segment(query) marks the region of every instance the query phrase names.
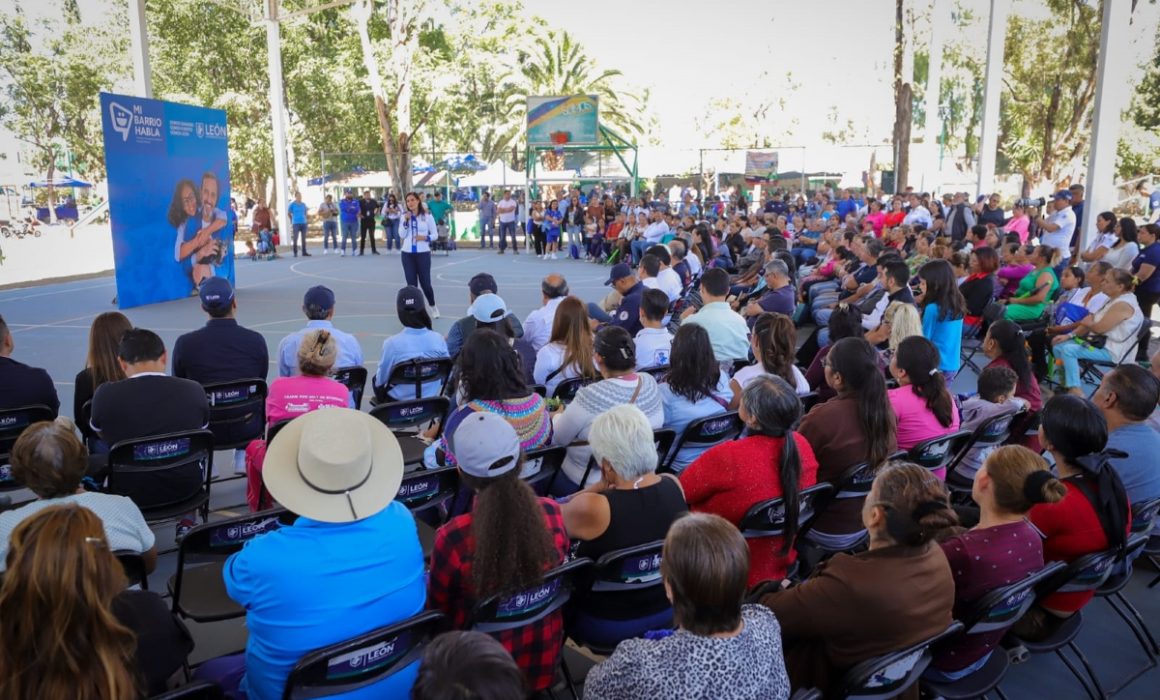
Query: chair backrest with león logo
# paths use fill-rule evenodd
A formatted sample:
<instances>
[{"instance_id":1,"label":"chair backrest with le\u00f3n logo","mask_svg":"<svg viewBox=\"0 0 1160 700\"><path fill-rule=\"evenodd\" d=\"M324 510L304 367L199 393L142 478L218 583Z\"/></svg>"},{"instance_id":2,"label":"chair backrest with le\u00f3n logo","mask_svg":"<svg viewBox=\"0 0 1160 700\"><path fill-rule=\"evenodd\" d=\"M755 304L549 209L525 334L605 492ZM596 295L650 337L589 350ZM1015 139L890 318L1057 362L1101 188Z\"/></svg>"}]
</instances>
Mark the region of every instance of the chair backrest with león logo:
<instances>
[{"instance_id":1,"label":"chair backrest with le\u00f3n logo","mask_svg":"<svg viewBox=\"0 0 1160 700\"><path fill-rule=\"evenodd\" d=\"M477 604L471 619L471 628L488 634L508 630L512 630L535 624L559 610L569 601L576 586L577 577L592 565L592 559L578 558L563 564L546 572L541 583L512 595L490 597Z\"/></svg>"},{"instance_id":2,"label":"chair backrest with le\u00f3n logo","mask_svg":"<svg viewBox=\"0 0 1160 700\"><path fill-rule=\"evenodd\" d=\"M736 439L745 427L737 411L726 411L726 412L705 417L692 421L675 442L658 471L667 472L672 470L672 465L680 451L687 448L694 448L704 450L721 443Z\"/></svg>"},{"instance_id":3,"label":"chair backrest with le\u00f3n logo","mask_svg":"<svg viewBox=\"0 0 1160 700\"><path fill-rule=\"evenodd\" d=\"M441 612L427 611L392 625L376 629L346 641L311 652L296 663L288 676L282 696L283 700L303 700L347 693L376 684L419 661L425 648L447 625Z\"/></svg>"},{"instance_id":4,"label":"chair backrest with le\u00f3n logo","mask_svg":"<svg viewBox=\"0 0 1160 700\"><path fill-rule=\"evenodd\" d=\"M27 427L37 422L54 420L55 414L48 406L40 405L30 405L21 407L0 410L0 491L16 490L23 487L12 478L8 464L9 456L16 441Z\"/></svg>"},{"instance_id":5,"label":"chair backrest with le\u00f3n logo","mask_svg":"<svg viewBox=\"0 0 1160 700\"><path fill-rule=\"evenodd\" d=\"M782 536L785 532L786 521L784 500L780 497L759 502L750 507L741 521L739 527L744 537L748 539L778 536ZM833 485L823 482L802 490L799 495L798 533L804 532L817 513L819 505L827 501L833 490Z\"/></svg>"},{"instance_id":6,"label":"chair backrest with le\u00f3n logo","mask_svg":"<svg viewBox=\"0 0 1160 700\"><path fill-rule=\"evenodd\" d=\"M932 658L931 647L945 639L960 633L964 626L958 622L953 622L946 630L932 638L901 650L861 662L847 672L844 679L845 697L863 700L885 700L899 696L916 682L929 665Z\"/></svg>"},{"instance_id":7,"label":"chair backrest with le\u00f3n logo","mask_svg":"<svg viewBox=\"0 0 1160 700\"><path fill-rule=\"evenodd\" d=\"M262 437L266 426L265 406L268 389L265 380L255 378L203 385L210 410L208 429L213 433L215 450L243 449L251 441Z\"/></svg>"}]
</instances>

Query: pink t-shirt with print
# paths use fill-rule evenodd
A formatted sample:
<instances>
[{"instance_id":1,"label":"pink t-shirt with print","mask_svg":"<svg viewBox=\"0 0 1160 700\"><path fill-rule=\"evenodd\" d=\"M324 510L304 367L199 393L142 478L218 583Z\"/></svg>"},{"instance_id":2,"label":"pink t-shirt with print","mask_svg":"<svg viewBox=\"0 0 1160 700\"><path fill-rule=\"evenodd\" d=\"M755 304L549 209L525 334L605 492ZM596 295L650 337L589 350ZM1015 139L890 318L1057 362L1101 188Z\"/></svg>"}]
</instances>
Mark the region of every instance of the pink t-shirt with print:
<instances>
[{"instance_id":1,"label":"pink t-shirt with print","mask_svg":"<svg viewBox=\"0 0 1160 700\"><path fill-rule=\"evenodd\" d=\"M952 400L952 426L944 427L927 407L924 399L916 395L911 386L908 385L888 390L889 401L897 417L897 442L899 450L907 450L924 441L958 430L960 423L958 408Z\"/></svg>"},{"instance_id":2,"label":"pink t-shirt with print","mask_svg":"<svg viewBox=\"0 0 1160 700\"><path fill-rule=\"evenodd\" d=\"M344 385L333 379L326 377L300 376L278 378L271 384L266 402L267 424L272 425L324 407L353 407L349 391Z\"/></svg>"}]
</instances>

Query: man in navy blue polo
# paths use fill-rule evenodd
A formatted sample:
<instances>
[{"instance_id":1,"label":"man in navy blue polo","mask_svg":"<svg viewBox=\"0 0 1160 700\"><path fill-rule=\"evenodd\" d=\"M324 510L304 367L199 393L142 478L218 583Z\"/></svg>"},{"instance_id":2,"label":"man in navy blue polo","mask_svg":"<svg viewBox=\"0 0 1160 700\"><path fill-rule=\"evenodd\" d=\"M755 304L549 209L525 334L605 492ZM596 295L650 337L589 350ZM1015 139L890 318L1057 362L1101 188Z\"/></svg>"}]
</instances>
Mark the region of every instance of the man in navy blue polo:
<instances>
[{"instance_id":1,"label":"man in navy blue polo","mask_svg":"<svg viewBox=\"0 0 1160 700\"><path fill-rule=\"evenodd\" d=\"M267 379L269 367L269 354L266 342L262 335L239 325L235 318L237 307L234 289L226 278L210 277L203 281L198 289L203 310L208 314L209 319L204 327L182 335L175 342L171 356L172 376L192 380L202 385L251 379ZM245 473L244 450L235 450L235 473Z\"/></svg>"},{"instance_id":2,"label":"man in navy blue polo","mask_svg":"<svg viewBox=\"0 0 1160 700\"><path fill-rule=\"evenodd\" d=\"M2 316L0 316L0 409L18 408L31 405L44 405L51 409L54 415L59 411L59 399L52 380L44 369L30 367L11 358L14 347L12 334Z\"/></svg>"},{"instance_id":3,"label":"man in navy blue polo","mask_svg":"<svg viewBox=\"0 0 1160 700\"><path fill-rule=\"evenodd\" d=\"M620 305L610 313L606 313L597 304L588 303L589 315L596 324L610 324L622 327L633 336L642 329L639 314L644 285L638 281L631 268L627 263L618 263L611 268L609 279L605 282L605 286L612 286L621 296Z\"/></svg>"}]
</instances>

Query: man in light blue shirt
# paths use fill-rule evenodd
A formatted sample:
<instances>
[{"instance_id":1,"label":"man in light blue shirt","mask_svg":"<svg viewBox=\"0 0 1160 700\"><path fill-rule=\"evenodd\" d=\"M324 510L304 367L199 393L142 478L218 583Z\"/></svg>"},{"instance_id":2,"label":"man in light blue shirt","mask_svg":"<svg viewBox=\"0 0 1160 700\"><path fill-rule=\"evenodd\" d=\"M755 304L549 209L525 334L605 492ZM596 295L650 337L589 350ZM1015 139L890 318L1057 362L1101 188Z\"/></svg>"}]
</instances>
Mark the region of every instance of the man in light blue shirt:
<instances>
[{"instance_id":1,"label":"man in light blue shirt","mask_svg":"<svg viewBox=\"0 0 1160 700\"><path fill-rule=\"evenodd\" d=\"M306 249L307 219L307 208L302 199L301 193L296 193L294 201L289 204L287 210L291 218L293 252L294 250L294 257L298 257L298 241L300 236L302 243L302 252L304 257L310 256Z\"/></svg>"},{"instance_id":2,"label":"man in light blue shirt","mask_svg":"<svg viewBox=\"0 0 1160 700\"><path fill-rule=\"evenodd\" d=\"M328 330L335 339L338 347L338 357L334 365L335 369L363 365L363 353L358 340L353 336L336 329L332 323L335 307L335 295L329 288L320 285L308 289L304 297L303 310L308 320L304 329L291 333L282 340L278 349L278 376L294 376L298 374L297 355L303 336L311 330L322 328Z\"/></svg>"},{"instance_id":3,"label":"man in light blue shirt","mask_svg":"<svg viewBox=\"0 0 1160 700\"><path fill-rule=\"evenodd\" d=\"M1108 434L1107 448L1126 452L1127 457L1110 459L1111 463L1122 481L1130 503L1134 507L1141 503L1160 497L1160 461L1156 460L1160 452L1160 435L1147 424L1147 420L1160 400L1160 380L1143 367L1129 364L1120 366L1105 375L1092 399L1107 420Z\"/></svg>"},{"instance_id":4,"label":"man in light blue shirt","mask_svg":"<svg viewBox=\"0 0 1160 700\"><path fill-rule=\"evenodd\" d=\"M290 669L307 653L395 623L422 612L426 601L424 562L415 521L403 503L394 501L402 480L403 463L395 437L373 417L351 409L333 408L305 414L285 426L268 449L263 478L273 497L299 518L294 524L258 535L227 560L222 573L227 594L245 608L249 635L244 656L236 655L213 660L198 670L198 677L217 681L232 694L239 689L251 700L280 700ZM349 700L409 697L417 672L417 662L368 687L334 696ZM359 669L358 660L349 660L349 667Z\"/></svg>"},{"instance_id":5,"label":"man in light blue shirt","mask_svg":"<svg viewBox=\"0 0 1160 700\"><path fill-rule=\"evenodd\" d=\"M701 295L704 305L698 310L691 307L682 314L682 323L702 326L708 333L716 360L720 363L732 362L736 360L748 358L750 349L748 326L744 318L732 309L727 299L730 286L729 274L722 268L714 268L705 272L701 280Z\"/></svg>"}]
</instances>

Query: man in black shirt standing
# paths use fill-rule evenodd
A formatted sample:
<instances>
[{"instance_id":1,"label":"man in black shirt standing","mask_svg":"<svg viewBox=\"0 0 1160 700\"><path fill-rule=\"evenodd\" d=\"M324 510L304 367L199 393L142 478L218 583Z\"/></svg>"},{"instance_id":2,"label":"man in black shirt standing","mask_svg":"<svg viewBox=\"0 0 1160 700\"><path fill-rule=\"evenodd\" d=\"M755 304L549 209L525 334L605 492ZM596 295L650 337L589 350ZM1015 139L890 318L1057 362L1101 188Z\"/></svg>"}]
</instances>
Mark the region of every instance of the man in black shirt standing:
<instances>
[{"instance_id":1,"label":"man in black shirt standing","mask_svg":"<svg viewBox=\"0 0 1160 700\"><path fill-rule=\"evenodd\" d=\"M373 255L379 255L375 243L375 219L381 206L373 197L369 190L365 190L359 202L360 222L360 237L359 256L363 255L365 251L366 240L369 236Z\"/></svg>"},{"instance_id":2,"label":"man in black shirt standing","mask_svg":"<svg viewBox=\"0 0 1160 700\"><path fill-rule=\"evenodd\" d=\"M163 341L157 334L145 329L132 328L123 335L118 348L118 358L127 378L121 381L103 383L92 398L91 427L110 447L123 441L205 428L209 419L208 401L202 386L191 380L166 375L167 355ZM194 464L190 469L177 473L166 471L156 475L146 472L120 477L116 484L117 493L131 497L141 508L179 502L196 491L204 476ZM179 534L195 525L192 513L178 524Z\"/></svg>"},{"instance_id":3,"label":"man in black shirt standing","mask_svg":"<svg viewBox=\"0 0 1160 700\"><path fill-rule=\"evenodd\" d=\"M192 380L202 385L251 379L267 380L269 365L268 347L262 335L239 325L235 318L237 306L234 289L226 278L212 276L201 283L199 293L203 309L210 317L205 326L180 336L174 344L171 367L173 376ZM245 454L243 450L234 450L234 474L245 474ZM243 431L246 426L238 425Z\"/></svg>"},{"instance_id":4,"label":"man in black shirt standing","mask_svg":"<svg viewBox=\"0 0 1160 700\"><path fill-rule=\"evenodd\" d=\"M52 380L44 369L30 367L11 358L14 348L14 340L11 332L4 319L0 315L0 409L8 409L34 405L43 405L49 407L55 416L59 409L59 399Z\"/></svg>"}]
</instances>

